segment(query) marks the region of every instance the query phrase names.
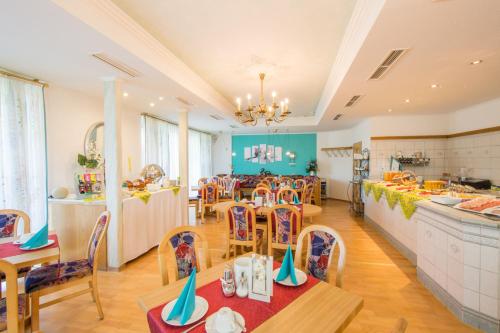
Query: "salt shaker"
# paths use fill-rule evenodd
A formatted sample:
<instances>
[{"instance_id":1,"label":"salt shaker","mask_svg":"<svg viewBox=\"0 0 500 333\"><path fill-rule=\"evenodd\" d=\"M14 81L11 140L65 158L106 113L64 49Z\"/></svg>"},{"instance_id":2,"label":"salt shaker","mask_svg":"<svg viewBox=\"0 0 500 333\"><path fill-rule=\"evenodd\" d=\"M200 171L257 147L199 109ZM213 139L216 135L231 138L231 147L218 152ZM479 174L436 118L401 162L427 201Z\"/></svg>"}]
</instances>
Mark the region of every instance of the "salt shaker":
<instances>
[{"instance_id":1,"label":"salt shaker","mask_svg":"<svg viewBox=\"0 0 500 333\"><path fill-rule=\"evenodd\" d=\"M222 289L224 296L229 297L233 296L235 293L235 283L233 273L233 271L230 265L226 264L225 266L223 279L222 277L221 280L220 278L221 282Z\"/></svg>"}]
</instances>

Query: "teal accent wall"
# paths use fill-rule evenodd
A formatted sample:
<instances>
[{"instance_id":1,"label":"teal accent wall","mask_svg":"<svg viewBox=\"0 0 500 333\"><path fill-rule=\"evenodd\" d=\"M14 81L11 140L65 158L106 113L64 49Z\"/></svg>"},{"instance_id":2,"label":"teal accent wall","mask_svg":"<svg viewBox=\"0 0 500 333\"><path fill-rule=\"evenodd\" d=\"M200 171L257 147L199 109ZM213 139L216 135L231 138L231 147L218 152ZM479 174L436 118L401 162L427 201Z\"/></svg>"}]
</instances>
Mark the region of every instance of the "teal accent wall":
<instances>
[{"instance_id":1,"label":"teal accent wall","mask_svg":"<svg viewBox=\"0 0 500 333\"><path fill-rule=\"evenodd\" d=\"M306 164L309 160L317 158L317 137L315 133L313 134L280 134L258 135L232 135L232 163L235 174L258 174L262 168L274 174L283 175L306 174ZM271 145L282 147L282 161L262 164L258 163L253 163L244 159L244 148L262 144ZM295 165L289 165L289 157L284 154L288 151L296 152Z\"/></svg>"}]
</instances>

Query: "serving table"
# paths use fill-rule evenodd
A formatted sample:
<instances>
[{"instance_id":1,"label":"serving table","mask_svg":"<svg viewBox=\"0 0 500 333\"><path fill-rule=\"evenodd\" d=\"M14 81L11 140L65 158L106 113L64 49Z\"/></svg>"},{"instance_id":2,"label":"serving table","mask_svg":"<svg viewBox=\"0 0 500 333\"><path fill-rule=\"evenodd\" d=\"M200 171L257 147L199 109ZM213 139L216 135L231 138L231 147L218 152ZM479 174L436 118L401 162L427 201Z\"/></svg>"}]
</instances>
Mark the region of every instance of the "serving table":
<instances>
[{"instance_id":1,"label":"serving table","mask_svg":"<svg viewBox=\"0 0 500 333\"><path fill-rule=\"evenodd\" d=\"M283 308L269 317L251 332L342 332L362 308L363 300L360 296L353 294L322 281L316 281L313 285ZM183 279L162 287L139 298L138 303L141 309L146 313L169 301L178 297L187 279ZM222 263L196 274L196 284L197 288L210 284L219 279L223 274L226 263ZM273 296L270 304L265 306L273 309ZM248 299L238 299L243 303ZM209 303L209 309L215 305ZM238 300L237 296L232 297Z\"/></svg>"}]
</instances>

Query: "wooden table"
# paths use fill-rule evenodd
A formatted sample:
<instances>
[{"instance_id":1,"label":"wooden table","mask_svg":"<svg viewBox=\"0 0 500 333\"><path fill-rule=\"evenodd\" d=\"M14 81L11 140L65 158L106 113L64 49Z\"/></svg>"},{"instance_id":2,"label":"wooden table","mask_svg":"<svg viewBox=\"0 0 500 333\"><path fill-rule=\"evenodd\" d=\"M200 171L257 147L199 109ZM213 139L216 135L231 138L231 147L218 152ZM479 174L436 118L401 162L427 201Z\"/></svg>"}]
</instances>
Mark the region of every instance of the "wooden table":
<instances>
[{"instance_id":1,"label":"wooden table","mask_svg":"<svg viewBox=\"0 0 500 333\"><path fill-rule=\"evenodd\" d=\"M16 266L18 269L32 266L37 264L41 264L59 260L60 251L58 247L53 248L46 248L38 250L26 251L22 254L1 258L7 261ZM8 243L13 241L16 239L13 237L9 237L0 239L0 244ZM52 235L56 233L53 231L48 234Z\"/></svg>"},{"instance_id":2,"label":"wooden table","mask_svg":"<svg viewBox=\"0 0 500 333\"><path fill-rule=\"evenodd\" d=\"M320 215L323 209L319 206L310 204L304 204L302 205L303 211L303 217L311 217ZM231 204L235 202L233 201L227 201L223 202L220 202L214 205L212 208L220 213L224 213L227 209L227 207ZM260 207L256 208L256 214L259 215L265 215L269 212L271 208L267 207Z\"/></svg>"},{"instance_id":3,"label":"wooden table","mask_svg":"<svg viewBox=\"0 0 500 333\"><path fill-rule=\"evenodd\" d=\"M342 332L363 307L363 299L359 296L321 281L275 315L256 328L253 332ZM146 313L152 308L176 298L184 286L187 279L183 279L157 289L139 298L138 303L141 309ZM223 274L225 263L221 263L209 269L196 274L196 286L200 287L220 278Z\"/></svg>"}]
</instances>

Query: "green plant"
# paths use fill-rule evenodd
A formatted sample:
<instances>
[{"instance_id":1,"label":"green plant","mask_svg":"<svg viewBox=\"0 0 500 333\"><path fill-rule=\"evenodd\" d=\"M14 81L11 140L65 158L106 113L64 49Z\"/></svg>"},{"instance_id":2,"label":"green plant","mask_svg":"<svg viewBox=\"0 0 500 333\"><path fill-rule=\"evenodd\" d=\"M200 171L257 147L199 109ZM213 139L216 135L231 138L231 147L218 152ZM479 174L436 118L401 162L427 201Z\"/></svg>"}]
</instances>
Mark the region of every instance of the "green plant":
<instances>
[{"instance_id":1,"label":"green plant","mask_svg":"<svg viewBox=\"0 0 500 333\"><path fill-rule=\"evenodd\" d=\"M96 168L98 165L98 161L95 159L90 159L85 156L86 155L78 154L77 161L80 166L92 169Z\"/></svg>"},{"instance_id":2,"label":"green plant","mask_svg":"<svg viewBox=\"0 0 500 333\"><path fill-rule=\"evenodd\" d=\"M313 160L308 161L306 165L306 172L310 173L311 172L317 172L318 168L317 162L314 158Z\"/></svg>"}]
</instances>

